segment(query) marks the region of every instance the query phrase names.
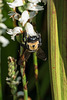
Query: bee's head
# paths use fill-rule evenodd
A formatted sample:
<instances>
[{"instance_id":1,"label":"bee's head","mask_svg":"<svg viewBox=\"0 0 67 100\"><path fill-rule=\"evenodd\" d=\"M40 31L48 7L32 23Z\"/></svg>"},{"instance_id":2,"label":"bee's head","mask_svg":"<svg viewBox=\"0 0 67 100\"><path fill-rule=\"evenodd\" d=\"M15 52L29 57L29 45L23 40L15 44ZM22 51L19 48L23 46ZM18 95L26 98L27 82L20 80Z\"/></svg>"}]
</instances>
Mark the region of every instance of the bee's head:
<instances>
[{"instance_id":1,"label":"bee's head","mask_svg":"<svg viewBox=\"0 0 67 100\"><path fill-rule=\"evenodd\" d=\"M33 52L38 50L39 45L39 41L35 41L37 42L31 43L32 42L27 43L28 49Z\"/></svg>"},{"instance_id":2,"label":"bee's head","mask_svg":"<svg viewBox=\"0 0 67 100\"><path fill-rule=\"evenodd\" d=\"M38 50L39 46L41 46L41 36L39 35L35 36L29 36L27 39L26 46L27 44L27 49L31 50L29 51L34 51Z\"/></svg>"},{"instance_id":3,"label":"bee's head","mask_svg":"<svg viewBox=\"0 0 67 100\"><path fill-rule=\"evenodd\" d=\"M36 36L29 36L27 42L29 42L33 43L38 40Z\"/></svg>"}]
</instances>

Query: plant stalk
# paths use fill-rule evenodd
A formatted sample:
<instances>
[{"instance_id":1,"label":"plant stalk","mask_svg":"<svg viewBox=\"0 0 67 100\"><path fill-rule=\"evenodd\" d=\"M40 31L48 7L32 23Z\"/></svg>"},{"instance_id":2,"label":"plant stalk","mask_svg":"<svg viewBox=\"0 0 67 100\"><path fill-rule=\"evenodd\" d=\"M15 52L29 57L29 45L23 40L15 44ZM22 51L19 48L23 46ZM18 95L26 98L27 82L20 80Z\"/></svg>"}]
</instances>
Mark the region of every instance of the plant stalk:
<instances>
[{"instance_id":1,"label":"plant stalk","mask_svg":"<svg viewBox=\"0 0 67 100\"><path fill-rule=\"evenodd\" d=\"M13 95L13 100L17 100L16 95Z\"/></svg>"},{"instance_id":2,"label":"plant stalk","mask_svg":"<svg viewBox=\"0 0 67 100\"><path fill-rule=\"evenodd\" d=\"M40 100L39 90L38 77L38 69L37 56L35 51L33 54L33 61L34 65L35 75L36 86L37 96L37 100Z\"/></svg>"},{"instance_id":3,"label":"plant stalk","mask_svg":"<svg viewBox=\"0 0 67 100\"><path fill-rule=\"evenodd\" d=\"M24 93L24 100L28 100L28 93L27 86L26 77L25 70L26 62L24 61L22 65L20 67L22 76L22 80ZM23 52L23 48L21 46L20 48L20 54L24 53Z\"/></svg>"}]
</instances>

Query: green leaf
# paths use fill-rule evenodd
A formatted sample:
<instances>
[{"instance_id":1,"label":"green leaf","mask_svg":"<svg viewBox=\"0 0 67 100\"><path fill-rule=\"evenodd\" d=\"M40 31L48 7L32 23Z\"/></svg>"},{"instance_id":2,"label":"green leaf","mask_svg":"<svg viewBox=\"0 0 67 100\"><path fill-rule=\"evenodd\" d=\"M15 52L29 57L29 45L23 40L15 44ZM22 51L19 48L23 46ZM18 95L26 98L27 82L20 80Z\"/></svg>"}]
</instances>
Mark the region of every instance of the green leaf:
<instances>
[{"instance_id":1,"label":"green leaf","mask_svg":"<svg viewBox=\"0 0 67 100\"><path fill-rule=\"evenodd\" d=\"M53 96L53 100L67 100L67 83L66 85L67 81L67 1L65 0L48 0L48 18L47 16L48 22L48 44L49 60L50 71L51 79L51 83Z\"/></svg>"}]
</instances>

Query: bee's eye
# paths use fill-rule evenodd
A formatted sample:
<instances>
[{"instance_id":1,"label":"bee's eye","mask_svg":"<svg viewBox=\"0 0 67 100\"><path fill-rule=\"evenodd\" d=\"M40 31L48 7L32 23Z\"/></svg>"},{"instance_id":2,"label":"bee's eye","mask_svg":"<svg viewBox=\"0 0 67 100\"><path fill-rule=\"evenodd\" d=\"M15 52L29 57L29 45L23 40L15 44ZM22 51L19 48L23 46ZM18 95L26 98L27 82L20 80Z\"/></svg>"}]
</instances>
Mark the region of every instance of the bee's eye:
<instances>
[{"instance_id":1,"label":"bee's eye","mask_svg":"<svg viewBox=\"0 0 67 100\"><path fill-rule=\"evenodd\" d=\"M36 45L31 46L34 48L35 46Z\"/></svg>"}]
</instances>

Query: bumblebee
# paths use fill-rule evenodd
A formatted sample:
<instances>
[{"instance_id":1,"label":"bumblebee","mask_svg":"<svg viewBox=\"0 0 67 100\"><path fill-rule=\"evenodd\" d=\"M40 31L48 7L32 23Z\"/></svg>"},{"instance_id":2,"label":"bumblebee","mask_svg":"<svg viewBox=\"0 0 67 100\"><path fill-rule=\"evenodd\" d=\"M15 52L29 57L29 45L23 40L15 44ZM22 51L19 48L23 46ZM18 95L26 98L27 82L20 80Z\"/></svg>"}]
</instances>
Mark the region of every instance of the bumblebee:
<instances>
[{"instance_id":1,"label":"bumblebee","mask_svg":"<svg viewBox=\"0 0 67 100\"><path fill-rule=\"evenodd\" d=\"M37 51L39 47L40 47L42 43L41 42L41 35L40 34L36 36L29 36L28 39L27 37L25 42L26 50L27 48L29 52L33 52Z\"/></svg>"},{"instance_id":2,"label":"bumblebee","mask_svg":"<svg viewBox=\"0 0 67 100\"><path fill-rule=\"evenodd\" d=\"M20 57L19 63L20 65L23 61L27 61L29 58L31 54L31 53L36 52L38 58L42 59L44 62L46 60L46 56L44 52L40 47L42 44L41 39L41 35L39 34L35 36L28 36L30 37L24 36L23 41L24 42L20 45L25 48L23 55Z\"/></svg>"}]
</instances>

